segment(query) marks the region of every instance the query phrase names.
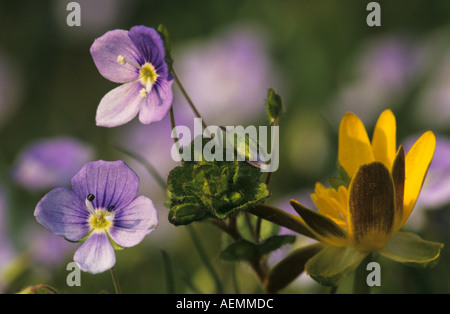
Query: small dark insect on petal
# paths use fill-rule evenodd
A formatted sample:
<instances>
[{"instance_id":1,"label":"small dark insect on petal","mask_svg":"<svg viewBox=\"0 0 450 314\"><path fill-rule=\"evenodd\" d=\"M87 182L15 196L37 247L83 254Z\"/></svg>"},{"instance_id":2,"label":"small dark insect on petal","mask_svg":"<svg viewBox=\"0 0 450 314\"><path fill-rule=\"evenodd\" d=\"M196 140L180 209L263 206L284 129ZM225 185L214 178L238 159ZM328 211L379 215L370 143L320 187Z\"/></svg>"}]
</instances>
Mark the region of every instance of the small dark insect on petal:
<instances>
[{"instance_id":1,"label":"small dark insect on petal","mask_svg":"<svg viewBox=\"0 0 450 314\"><path fill-rule=\"evenodd\" d=\"M87 197L87 200L91 202L95 199L95 196L93 194L89 194Z\"/></svg>"},{"instance_id":2,"label":"small dark insect on petal","mask_svg":"<svg viewBox=\"0 0 450 314\"><path fill-rule=\"evenodd\" d=\"M114 210L115 206L112 205L108 207L107 210L108 212L112 212Z\"/></svg>"}]
</instances>

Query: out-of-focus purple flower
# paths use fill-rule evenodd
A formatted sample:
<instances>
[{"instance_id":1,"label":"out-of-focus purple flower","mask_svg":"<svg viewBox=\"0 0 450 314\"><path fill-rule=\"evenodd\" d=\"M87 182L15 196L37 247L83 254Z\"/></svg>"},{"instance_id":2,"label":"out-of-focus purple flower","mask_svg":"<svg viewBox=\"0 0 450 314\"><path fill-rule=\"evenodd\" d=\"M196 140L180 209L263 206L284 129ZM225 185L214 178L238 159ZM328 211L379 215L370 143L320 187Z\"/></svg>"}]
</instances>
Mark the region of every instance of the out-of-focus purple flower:
<instances>
[{"instance_id":1,"label":"out-of-focus purple flower","mask_svg":"<svg viewBox=\"0 0 450 314\"><path fill-rule=\"evenodd\" d=\"M144 159L154 167L156 168L159 175L166 179L171 169L179 165L171 157L171 149L175 142L171 137L171 125L168 116L159 123L148 125L144 125L137 123L131 123L117 132L115 138L119 141L117 145L138 156ZM158 183L148 172L145 166L140 162L126 155L127 162L129 162L140 176L141 182L141 188L143 192L157 190L161 188L156 186ZM177 123L184 123L180 116L177 114ZM165 200L165 192L161 194Z\"/></svg>"},{"instance_id":2,"label":"out-of-focus purple flower","mask_svg":"<svg viewBox=\"0 0 450 314\"><path fill-rule=\"evenodd\" d=\"M417 119L421 123L428 125L432 125L436 128L440 128L448 130L450 129L450 92L449 88L450 84L450 50L447 50L445 56L438 61L438 66L435 67L425 89L417 99L417 108L415 112Z\"/></svg>"},{"instance_id":3,"label":"out-of-focus purple flower","mask_svg":"<svg viewBox=\"0 0 450 314\"><path fill-rule=\"evenodd\" d=\"M280 72L275 66L268 52L268 43L263 30L256 27L237 25L228 29L208 40L191 42L177 49L176 64L177 73L185 88L202 115L209 124L220 125L235 125L239 123L248 123L250 119L258 118L264 115L264 102L267 95L267 89L271 87L281 90L280 81ZM182 107L190 110L181 95L174 100L177 113Z\"/></svg>"},{"instance_id":4,"label":"out-of-focus purple flower","mask_svg":"<svg viewBox=\"0 0 450 314\"><path fill-rule=\"evenodd\" d=\"M339 91L332 103L334 112L333 116L340 117L347 112L354 112L369 124L376 121L373 118L378 116L376 113L380 111L384 108L393 108L396 104L398 99L403 96L407 88L414 80L419 72L423 70L424 65L423 54L418 48L417 44L403 37L391 35L373 40L365 44L362 48L354 63L351 73L351 80ZM335 123L340 123L336 119Z\"/></svg>"},{"instance_id":5,"label":"out-of-focus purple flower","mask_svg":"<svg viewBox=\"0 0 450 314\"><path fill-rule=\"evenodd\" d=\"M27 240L30 257L33 261L47 266L52 266L64 262L72 250L72 244L60 237L45 231L41 228L39 229L34 226L30 226L27 231Z\"/></svg>"},{"instance_id":6,"label":"out-of-focus purple flower","mask_svg":"<svg viewBox=\"0 0 450 314\"><path fill-rule=\"evenodd\" d=\"M51 232L73 242L83 242L74 255L74 261L78 263L82 270L94 274L103 272L113 267L115 263L114 249L134 246L141 242L146 235L156 229L158 222L156 210L151 200L144 196L136 197L138 191L139 179L135 172L122 161L110 162L101 160L94 162L88 162L83 167L71 180L72 188L57 188L46 194L36 206L35 215L38 222Z\"/></svg>"},{"instance_id":7,"label":"out-of-focus purple flower","mask_svg":"<svg viewBox=\"0 0 450 314\"><path fill-rule=\"evenodd\" d=\"M92 159L93 155L93 150L90 146L70 137L56 137L37 141L27 146L19 155L13 171L13 178L16 183L32 191L47 189L66 184L70 179L83 164Z\"/></svg>"},{"instance_id":8,"label":"out-of-focus purple flower","mask_svg":"<svg viewBox=\"0 0 450 314\"><path fill-rule=\"evenodd\" d=\"M162 39L156 30L143 26L134 26L129 31L121 30L110 31L94 41L90 49L91 54L97 68L102 76L111 81L123 84L106 94L101 100L97 110L96 119L97 126L113 127L125 124L132 120L139 113L139 121L144 124L162 120L166 115L172 103L173 97L172 89L173 78L164 59L164 47Z\"/></svg>"}]
</instances>

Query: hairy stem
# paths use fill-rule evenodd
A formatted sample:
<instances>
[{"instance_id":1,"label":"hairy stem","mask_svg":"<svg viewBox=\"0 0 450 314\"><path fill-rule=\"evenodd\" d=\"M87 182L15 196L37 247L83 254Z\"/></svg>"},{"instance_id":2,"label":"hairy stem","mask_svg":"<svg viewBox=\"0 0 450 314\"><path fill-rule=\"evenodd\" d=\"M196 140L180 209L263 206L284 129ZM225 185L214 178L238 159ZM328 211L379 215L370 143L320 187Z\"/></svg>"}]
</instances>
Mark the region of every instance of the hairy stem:
<instances>
[{"instance_id":1,"label":"hairy stem","mask_svg":"<svg viewBox=\"0 0 450 314\"><path fill-rule=\"evenodd\" d=\"M112 277L116 294L121 294L121 290L118 279L116 272L114 267L113 266L110 270Z\"/></svg>"}]
</instances>

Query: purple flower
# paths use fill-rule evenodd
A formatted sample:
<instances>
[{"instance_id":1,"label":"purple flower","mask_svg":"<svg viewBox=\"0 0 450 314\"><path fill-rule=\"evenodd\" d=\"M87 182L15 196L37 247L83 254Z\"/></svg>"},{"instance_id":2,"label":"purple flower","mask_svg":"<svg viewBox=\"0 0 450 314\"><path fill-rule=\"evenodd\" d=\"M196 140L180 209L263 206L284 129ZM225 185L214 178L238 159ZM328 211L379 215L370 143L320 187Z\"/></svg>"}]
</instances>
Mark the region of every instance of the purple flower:
<instances>
[{"instance_id":1,"label":"purple flower","mask_svg":"<svg viewBox=\"0 0 450 314\"><path fill-rule=\"evenodd\" d=\"M40 264L49 267L55 266L65 261L72 250L72 244L66 241L62 238L46 231L35 224L26 228L27 231L25 236L27 240L25 241L29 244L28 248L29 258L33 259L33 264Z\"/></svg>"},{"instance_id":2,"label":"purple flower","mask_svg":"<svg viewBox=\"0 0 450 314\"><path fill-rule=\"evenodd\" d=\"M87 145L69 137L56 137L37 141L29 145L20 153L13 172L13 178L16 183L28 189L33 191L52 188L66 184L70 179L83 164L92 159L93 153L93 149Z\"/></svg>"},{"instance_id":3,"label":"purple flower","mask_svg":"<svg viewBox=\"0 0 450 314\"><path fill-rule=\"evenodd\" d=\"M135 26L128 31L122 30L115 30L107 32L101 37L95 40L90 49L91 54L96 65L102 76L111 81L124 84L112 90L103 97L97 109L96 122L98 126L111 127L122 125L129 122L139 113L139 121L144 124L162 120L168 111L172 103L173 95L171 88L173 82L173 78L164 59L164 48L162 39L154 29L143 26Z\"/></svg>"},{"instance_id":4,"label":"purple flower","mask_svg":"<svg viewBox=\"0 0 450 314\"><path fill-rule=\"evenodd\" d=\"M56 188L45 195L37 205L34 213L38 222L51 232L73 242L84 242L74 255L74 261L78 263L82 270L93 274L100 273L113 267L115 263L114 249L129 247L136 245L141 242L146 235L156 229L158 223L157 212L151 200L143 196L136 197L138 191L139 179L135 172L122 161L109 162L101 160L94 162L88 162L83 167L71 180L72 188Z\"/></svg>"},{"instance_id":5,"label":"purple flower","mask_svg":"<svg viewBox=\"0 0 450 314\"><path fill-rule=\"evenodd\" d=\"M188 42L178 49L176 64L177 73L193 101L208 123L218 125L234 125L238 123L246 123L250 119L260 118L264 115L264 111L261 107L267 94L267 87L273 87L278 90L283 89L281 73L268 52L270 44L269 38L263 28L239 24L227 28L217 33L211 38ZM180 114L180 111L184 109L192 116L191 110L183 97L175 97L175 103L177 118Z\"/></svg>"},{"instance_id":6,"label":"purple flower","mask_svg":"<svg viewBox=\"0 0 450 314\"><path fill-rule=\"evenodd\" d=\"M350 67L351 79L337 92L336 96L332 101L332 116L336 118L335 123L340 124L340 118L347 112L354 112L367 124L374 123L378 113L385 108L395 106L411 86L418 74L422 73L424 66L423 53L419 50L420 46L415 42L399 35L392 34L375 38L363 43L353 61Z\"/></svg>"}]
</instances>

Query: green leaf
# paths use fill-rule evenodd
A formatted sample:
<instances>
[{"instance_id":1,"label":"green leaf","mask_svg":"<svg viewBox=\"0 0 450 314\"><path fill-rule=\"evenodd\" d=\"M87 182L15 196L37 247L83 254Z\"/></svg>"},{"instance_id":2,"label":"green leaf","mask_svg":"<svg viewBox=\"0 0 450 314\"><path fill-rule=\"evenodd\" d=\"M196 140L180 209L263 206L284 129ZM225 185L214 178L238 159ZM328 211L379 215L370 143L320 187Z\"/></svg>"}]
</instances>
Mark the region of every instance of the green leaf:
<instances>
[{"instance_id":1,"label":"green leaf","mask_svg":"<svg viewBox=\"0 0 450 314\"><path fill-rule=\"evenodd\" d=\"M281 97L277 94L273 88L269 88L271 89L268 89L268 93L267 98L265 102L266 112L270 123L274 123L281 116L283 112L283 107Z\"/></svg>"},{"instance_id":2,"label":"green leaf","mask_svg":"<svg viewBox=\"0 0 450 314\"><path fill-rule=\"evenodd\" d=\"M350 184L351 180L344 168L339 164L337 166L337 176L332 176L329 178L329 182L332 187L336 190L341 186L348 188Z\"/></svg>"},{"instance_id":3,"label":"green leaf","mask_svg":"<svg viewBox=\"0 0 450 314\"><path fill-rule=\"evenodd\" d=\"M289 235L279 235L270 237L264 241L259 243L254 243L249 241L245 239L241 239L228 246L221 254L220 257L225 260L230 261L247 261L251 260L256 259L273 251L278 249L284 245L288 244L292 244L295 240L295 236Z\"/></svg>"},{"instance_id":4,"label":"green leaf","mask_svg":"<svg viewBox=\"0 0 450 314\"><path fill-rule=\"evenodd\" d=\"M236 216L237 229L242 237L243 238L250 241L254 241L255 237L256 226L258 218L254 215L250 215L246 213L243 213ZM279 225L263 219L261 223L259 238L262 241L270 237L279 233L280 229ZM234 242L233 238L226 233L222 233L222 242L221 246L222 250ZM250 223L251 227L248 227Z\"/></svg>"},{"instance_id":5,"label":"green leaf","mask_svg":"<svg viewBox=\"0 0 450 314\"><path fill-rule=\"evenodd\" d=\"M387 244L380 251L381 255L392 260L412 266L427 268L433 267L438 261L441 250L445 245L441 243L424 240L415 234L407 232L398 232L393 235Z\"/></svg>"},{"instance_id":6,"label":"green leaf","mask_svg":"<svg viewBox=\"0 0 450 314\"><path fill-rule=\"evenodd\" d=\"M292 235L278 235L270 237L269 238L258 244L259 249L259 253L261 256L267 254L280 248L285 245L294 243L296 239L296 237Z\"/></svg>"},{"instance_id":7,"label":"green leaf","mask_svg":"<svg viewBox=\"0 0 450 314\"><path fill-rule=\"evenodd\" d=\"M318 253L308 260L305 266L305 270L308 275L322 285L334 287L339 285L348 275L352 271L354 270L369 253L361 252L350 246L342 247L337 247L328 245Z\"/></svg>"},{"instance_id":8,"label":"green leaf","mask_svg":"<svg viewBox=\"0 0 450 314\"><path fill-rule=\"evenodd\" d=\"M220 255L223 260L232 261L244 261L251 260L257 258L258 254L257 245L249 241L244 239L240 239L227 247Z\"/></svg>"},{"instance_id":9,"label":"green leaf","mask_svg":"<svg viewBox=\"0 0 450 314\"><path fill-rule=\"evenodd\" d=\"M259 180L260 170L242 161L199 161L192 159L175 168L170 172L168 179L168 189L166 205L170 208L169 221L176 225L187 224L210 217L220 219L226 218L257 205L270 196L267 185ZM190 154L196 153L190 148ZM191 148L195 145L193 141ZM185 207L180 205L190 205Z\"/></svg>"},{"instance_id":10,"label":"green leaf","mask_svg":"<svg viewBox=\"0 0 450 314\"><path fill-rule=\"evenodd\" d=\"M186 204L176 205L170 208L169 215L169 220L172 224L177 225L184 225L189 224L195 221L201 220L208 216L208 211L203 208L198 206L194 204L188 204L190 203Z\"/></svg>"},{"instance_id":11,"label":"green leaf","mask_svg":"<svg viewBox=\"0 0 450 314\"><path fill-rule=\"evenodd\" d=\"M276 293L287 286L293 281L304 271L306 262L323 248L323 244L319 243L314 244L299 248L293 251L287 256L275 265L271 270L268 275L266 283L266 291L269 293Z\"/></svg>"}]
</instances>

